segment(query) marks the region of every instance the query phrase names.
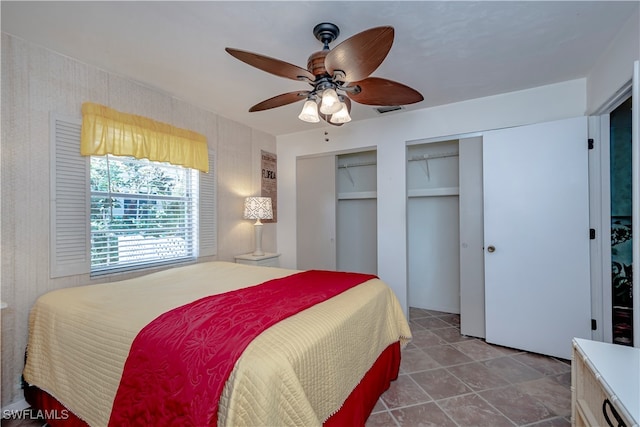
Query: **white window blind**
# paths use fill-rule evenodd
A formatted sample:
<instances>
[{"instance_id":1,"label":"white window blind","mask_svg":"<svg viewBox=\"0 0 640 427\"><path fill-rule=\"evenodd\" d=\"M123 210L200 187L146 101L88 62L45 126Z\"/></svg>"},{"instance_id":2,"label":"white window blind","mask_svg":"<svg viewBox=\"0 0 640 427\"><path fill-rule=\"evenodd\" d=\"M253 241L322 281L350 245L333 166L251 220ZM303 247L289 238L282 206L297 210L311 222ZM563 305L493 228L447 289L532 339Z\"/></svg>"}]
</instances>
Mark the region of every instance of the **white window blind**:
<instances>
[{"instance_id":1,"label":"white window blind","mask_svg":"<svg viewBox=\"0 0 640 427\"><path fill-rule=\"evenodd\" d=\"M56 142L51 144L50 217L51 230L50 247L50 271L51 277L58 277L89 273L90 269L89 232L89 204L88 200L89 180L89 159L80 155L79 148L81 121L77 120L52 116L51 121L52 140Z\"/></svg>"},{"instance_id":2,"label":"white window blind","mask_svg":"<svg viewBox=\"0 0 640 427\"><path fill-rule=\"evenodd\" d=\"M91 273L98 274L193 260L198 256L198 176L195 170L169 164L130 157L107 155L91 157Z\"/></svg>"},{"instance_id":3,"label":"white window blind","mask_svg":"<svg viewBox=\"0 0 640 427\"><path fill-rule=\"evenodd\" d=\"M79 151L81 120L53 118L52 127L51 232L51 277L57 277L89 273L93 275L119 271L126 271L195 259L199 256L215 255L216 251L216 228L215 157L210 153L210 172L206 174L182 167L140 159L109 156L89 157L81 156Z\"/></svg>"}]
</instances>

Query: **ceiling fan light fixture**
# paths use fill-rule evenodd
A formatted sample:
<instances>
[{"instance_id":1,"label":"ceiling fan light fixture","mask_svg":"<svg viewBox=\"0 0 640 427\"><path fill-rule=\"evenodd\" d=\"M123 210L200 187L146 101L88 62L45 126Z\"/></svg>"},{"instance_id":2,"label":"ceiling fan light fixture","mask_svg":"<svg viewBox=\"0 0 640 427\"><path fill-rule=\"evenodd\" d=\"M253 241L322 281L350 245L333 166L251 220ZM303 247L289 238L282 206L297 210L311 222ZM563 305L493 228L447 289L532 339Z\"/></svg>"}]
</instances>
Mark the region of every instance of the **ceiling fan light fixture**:
<instances>
[{"instance_id":1,"label":"ceiling fan light fixture","mask_svg":"<svg viewBox=\"0 0 640 427\"><path fill-rule=\"evenodd\" d=\"M309 84L311 89L285 93L269 98L249 108L249 112L262 111L306 100L298 119L315 124L321 119L331 125L340 126L352 120L350 113L352 102L375 106L383 105L400 106L420 102L425 99L419 92L401 83L386 79L370 76L386 58L392 46L394 37L394 28L390 26L374 27L356 34L330 49L329 44L336 40L340 32L335 24L324 22L315 26L312 33L323 45L323 50L312 53L307 59L307 68L302 68L284 61L252 52L226 47L226 52L242 62L273 75Z\"/></svg>"},{"instance_id":2,"label":"ceiling fan light fixture","mask_svg":"<svg viewBox=\"0 0 640 427\"><path fill-rule=\"evenodd\" d=\"M301 112L298 117L300 120L311 123L316 123L320 121L318 113L318 107L316 101L312 99L308 99L305 103Z\"/></svg>"},{"instance_id":3,"label":"ceiling fan light fixture","mask_svg":"<svg viewBox=\"0 0 640 427\"><path fill-rule=\"evenodd\" d=\"M341 109L337 112L332 115L329 121L332 123L336 124L347 123L351 121L351 117L350 117L347 105L343 102L341 102Z\"/></svg>"},{"instance_id":4,"label":"ceiling fan light fixture","mask_svg":"<svg viewBox=\"0 0 640 427\"><path fill-rule=\"evenodd\" d=\"M322 92L321 99L320 112L326 115L331 115L337 113L342 107L341 103L338 97L336 90L332 88L328 88Z\"/></svg>"}]
</instances>

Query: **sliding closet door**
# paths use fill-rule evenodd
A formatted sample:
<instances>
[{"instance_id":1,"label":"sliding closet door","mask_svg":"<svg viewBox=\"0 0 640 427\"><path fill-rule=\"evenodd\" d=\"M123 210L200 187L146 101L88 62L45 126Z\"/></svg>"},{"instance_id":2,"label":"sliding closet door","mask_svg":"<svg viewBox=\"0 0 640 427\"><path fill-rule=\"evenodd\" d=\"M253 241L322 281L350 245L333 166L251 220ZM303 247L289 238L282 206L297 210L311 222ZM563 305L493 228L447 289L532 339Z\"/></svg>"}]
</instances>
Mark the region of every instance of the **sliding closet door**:
<instances>
[{"instance_id":1,"label":"sliding closet door","mask_svg":"<svg viewBox=\"0 0 640 427\"><path fill-rule=\"evenodd\" d=\"M571 354L571 341L573 337L590 338L591 301L590 297L587 117L566 120L487 132L483 139L485 277L486 338L488 342L569 359Z\"/></svg>"},{"instance_id":2,"label":"sliding closet door","mask_svg":"<svg viewBox=\"0 0 640 427\"><path fill-rule=\"evenodd\" d=\"M484 272L484 237L482 167L482 137L471 137L459 140L459 214L460 252L460 330L463 335L485 338L485 295Z\"/></svg>"},{"instance_id":3,"label":"sliding closet door","mask_svg":"<svg viewBox=\"0 0 640 427\"><path fill-rule=\"evenodd\" d=\"M296 181L297 209L297 268L302 270L315 269L336 270L336 155L327 155L318 157L297 159Z\"/></svg>"}]
</instances>

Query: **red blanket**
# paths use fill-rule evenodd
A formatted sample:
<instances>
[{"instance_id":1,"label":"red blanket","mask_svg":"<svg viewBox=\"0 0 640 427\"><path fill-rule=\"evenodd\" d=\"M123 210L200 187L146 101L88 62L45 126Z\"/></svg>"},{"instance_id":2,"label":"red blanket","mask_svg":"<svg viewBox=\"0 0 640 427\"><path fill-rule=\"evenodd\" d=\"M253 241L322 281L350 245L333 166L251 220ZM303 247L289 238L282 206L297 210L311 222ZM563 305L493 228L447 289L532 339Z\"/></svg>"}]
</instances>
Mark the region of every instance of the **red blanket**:
<instances>
[{"instance_id":1,"label":"red blanket","mask_svg":"<svg viewBox=\"0 0 640 427\"><path fill-rule=\"evenodd\" d=\"M112 410L109 426L148 426L152 425L208 426L217 425L218 401L227 380L237 360L252 340L269 327L286 318L375 277L371 275L325 271L306 271L251 287L203 298L163 314L144 327L134 340L125 365Z\"/></svg>"}]
</instances>

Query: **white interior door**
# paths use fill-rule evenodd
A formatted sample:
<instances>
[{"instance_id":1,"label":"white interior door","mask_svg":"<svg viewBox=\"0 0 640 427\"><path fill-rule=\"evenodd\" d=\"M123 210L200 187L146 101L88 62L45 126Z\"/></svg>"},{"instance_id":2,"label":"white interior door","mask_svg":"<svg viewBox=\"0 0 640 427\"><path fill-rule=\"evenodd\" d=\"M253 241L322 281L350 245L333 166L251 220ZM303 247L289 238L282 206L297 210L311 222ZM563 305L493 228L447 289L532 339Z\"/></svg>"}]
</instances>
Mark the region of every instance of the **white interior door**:
<instances>
[{"instance_id":1,"label":"white interior door","mask_svg":"<svg viewBox=\"0 0 640 427\"><path fill-rule=\"evenodd\" d=\"M328 155L319 157L297 159L296 172L297 236L297 268L302 270L313 269L336 270L336 160L335 155Z\"/></svg>"},{"instance_id":2,"label":"white interior door","mask_svg":"<svg viewBox=\"0 0 640 427\"><path fill-rule=\"evenodd\" d=\"M459 262L460 274L460 330L463 335L485 338L485 295L484 272L484 255L483 248L484 242L482 150L482 137L471 137L459 140L459 212L460 258Z\"/></svg>"},{"instance_id":3,"label":"white interior door","mask_svg":"<svg viewBox=\"0 0 640 427\"><path fill-rule=\"evenodd\" d=\"M590 299L587 122L586 116L571 119L493 131L484 134L483 145L486 341L496 344L569 359L571 354L571 339L575 337L590 338Z\"/></svg>"}]
</instances>

